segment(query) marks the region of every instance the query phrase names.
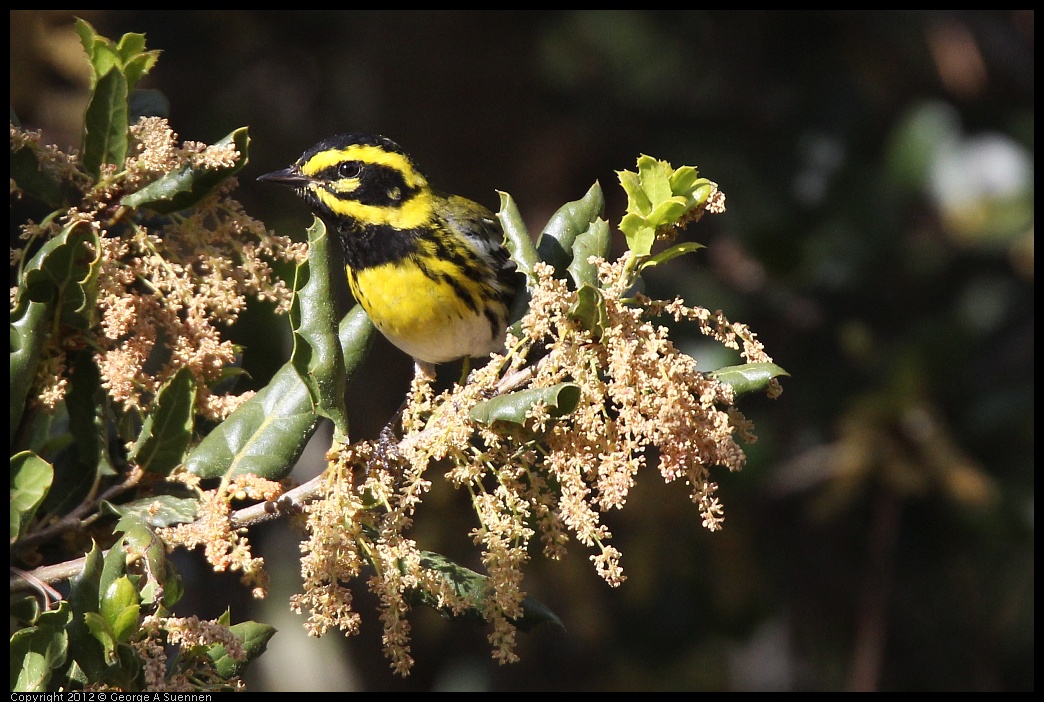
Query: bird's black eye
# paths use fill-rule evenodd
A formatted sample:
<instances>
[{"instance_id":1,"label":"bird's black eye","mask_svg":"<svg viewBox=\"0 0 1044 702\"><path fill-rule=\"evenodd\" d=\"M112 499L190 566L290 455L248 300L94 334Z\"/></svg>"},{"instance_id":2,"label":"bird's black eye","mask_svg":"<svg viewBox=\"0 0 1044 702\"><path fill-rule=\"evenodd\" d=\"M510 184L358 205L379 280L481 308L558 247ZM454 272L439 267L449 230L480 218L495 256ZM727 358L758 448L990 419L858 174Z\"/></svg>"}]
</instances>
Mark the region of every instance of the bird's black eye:
<instances>
[{"instance_id":1,"label":"bird's black eye","mask_svg":"<svg viewBox=\"0 0 1044 702\"><path fill-rule=\"evenodd\" d=\"M362 169L360 163L353 161L348 161L340 164L337 169L338 175L342 178L355 178L359 176Z\"/></svg>"}]
</instances>

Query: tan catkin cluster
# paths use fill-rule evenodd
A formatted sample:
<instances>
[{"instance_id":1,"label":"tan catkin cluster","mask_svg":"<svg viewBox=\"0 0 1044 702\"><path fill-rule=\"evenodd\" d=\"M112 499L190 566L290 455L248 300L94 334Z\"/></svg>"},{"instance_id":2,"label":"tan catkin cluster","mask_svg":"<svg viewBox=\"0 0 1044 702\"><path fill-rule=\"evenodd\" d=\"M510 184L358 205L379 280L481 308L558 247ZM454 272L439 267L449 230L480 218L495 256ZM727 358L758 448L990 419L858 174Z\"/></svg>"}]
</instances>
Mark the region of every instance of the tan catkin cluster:
<instances>
[{"instance_id":1,"label":"tan catkin cluster","mask_svg":"<svg viewBox=\"0 0 1044 702\"><path fill-rule=\"evenodd\" d=\"M226 679L219 674L206 652L214 645L222 645L227 655L237 660L243 660L246 656L241 640L232 633L228 627L214 621L202 620L197 617L165 617L150 615L143 618L138 637L130 642L141 661L144 675L144 689L154 693L198 693L199 689L241 691L245 688L242 681L237 675ZM171 666L169 653L177 650L176 665Z\"/></svg>"},{"instance_id":2,"label":"tan catkin cluster","mask_svg":"<svg viewBox=\"0 0 1044 702\"><path fill-rule=\"evenodd\" d=\"M161 177L186 167L223 168L234 166L242 157L232 144L179 143L164 118L144 118L130 128L130 147L122 171L107 166L96 183L74 168L78 158L36 145L42 170L77 174L64 180L83 188L81 201L57 218L23 227L22 239L46 240L75 224L90 229L96 237L95 266L97 286L91 327L77 334L53 335L53 344L41 351L38 400L52 408L65 397L67 351L85 346L93 349L103 386L113 401L126 410L137 411L148 407L160 387L181 368L189 368L198 383L198 411L209 420L221 420L248 397L213 393L210 388L236 357L236 348L221 332L239 317L250 299L271 301L279 312L288 310L292 292L273 274L272 261L303 261L307 247L271 234L228 195L236 180L231 177L191 210L160 218L128 216L120 200ZM36 144L33 138L12 125L12 149ZM12 305L16 304L16 290L12 290Z\"/></svg>"},{"instance_id":3,"label":"tan catkin cluster","mask_svg":"<svg viewBox=\"0 0 1044 702\"><path fill-rule=\"evenodd\" d=\"M772 361L749 329L702 308L685 306L680 300L622 299L625 261L599 261L601 320L596 326L577 313L578 295L545 264L537 264L531 284L531 301L518 338L508 337L508 352L471 373L466 382L436 396L424 375L415 378L403 419L404 435L398 445L359 444L331 454L343 478L328 481L328 495L310 508L305 591L295 603L310 610L310 627L317 632L344 619L351 597L333 587L358 573L366 560L375 571L369 586L381 597L386 651L397 673L409 672L407 594L421 589L452 612L479 611L490 625L494 659L513 662L517 620L523 616L522 570L537 543L546 557L559 558L572 538L592 551L590 558L598 574L614 587L624 581L621 557L601 516L624 505L637 477L651 462L665 482L684 481L707 529L721 529L724 514L709 472L716 466L739 471L746 458L737 440L754 441L749 425L733 405L733 390L697 369L696 361L676 348L658 316L693 321L704 334L738 351L747 362ZM469 494L477 522L470 535L480 551L487 582L480 601L463 600L428 569L416 543L406 536L414 513L430 486L430 467L448 465L446 480ZM567 382L580 393L576 407L564 413L541 402L530 406L523 426L505 422L483 423L472 417L472 408L507 389L550 388ZM352 489L348 464L365 471L367 479ZM324 577L315 581L316 562L323 562Z\"/></svg>"},{"instance_id":4,"label":"tan catkin cluster","mask_svg":"<svg viewBox=\"0 0 1044 702\"><path fill-rule=\"evenodd\" d=\"M157 534L170 549L180 546L190 549L202 546L207 560L216 572L232 571L240 573L243 584L251 587L253 597L262 598L267 594L268 575L264 568L264 560L253 555L246 530L235 526L232 520L232 501L245 499L273 501L282 493L282 486L278 483L260 478L250 473L233 477L216 489L204 491L195 488L199 494L199 503L196 520L158 529ZM173 478L191 483L199 480L186 471L177 471Z\"/></svg>"}]
</instances>

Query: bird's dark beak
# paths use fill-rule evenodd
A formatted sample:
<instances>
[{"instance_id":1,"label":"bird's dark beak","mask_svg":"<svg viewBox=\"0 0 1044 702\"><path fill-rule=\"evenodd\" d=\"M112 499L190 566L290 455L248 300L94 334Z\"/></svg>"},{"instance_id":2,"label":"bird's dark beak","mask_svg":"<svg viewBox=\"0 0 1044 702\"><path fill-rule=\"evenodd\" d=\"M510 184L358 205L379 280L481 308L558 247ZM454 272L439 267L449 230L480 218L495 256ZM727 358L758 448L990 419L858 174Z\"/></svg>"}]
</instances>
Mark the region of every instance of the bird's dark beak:
<instances>
[{"instance_id":1,"label":"bird's dark beak","mask_svg":"<svg viewBox=\"0 0 1044 702\"><path fill-rule=\"evenodd\" d=\"M301 187L307 184L311 179L297 171L295 167L292 166L285 169L261 175L257 179L258 181L271 182L286 185L293 187Z\"/></svg>"}]
</instances>

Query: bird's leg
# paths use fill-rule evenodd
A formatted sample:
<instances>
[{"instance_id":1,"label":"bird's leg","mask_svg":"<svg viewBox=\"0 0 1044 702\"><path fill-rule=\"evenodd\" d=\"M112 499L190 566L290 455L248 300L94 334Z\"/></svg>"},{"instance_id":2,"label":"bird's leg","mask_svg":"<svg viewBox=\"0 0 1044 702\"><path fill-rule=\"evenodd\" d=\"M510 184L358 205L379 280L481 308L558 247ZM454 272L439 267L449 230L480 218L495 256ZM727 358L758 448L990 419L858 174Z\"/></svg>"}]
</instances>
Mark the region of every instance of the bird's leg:
<instances>
[{"instance_id":1,"label":"bird's leg","mask_svg":"<svg viewBox=\"0 0 1044 702\"><path fill-rule=\"evenodd\" d=\"M402 429L401 421L405 410L409 402L409 397L407 397L395 412L393 416L381 431L380 435L382 443L386 441L395 441L397 437L396 431ZM422 378L428 382L433 382L436 376L435 365L416 360L414 362L414 379Z\"/></svg>"},{"instance_id":2,"label":"bird's leg","mask_svg":"<svg viewBox=\"0 0 1044 702\"><path fill-rule=\"evenodd\" d=\"M380 433L377 450L374 460L389 465L388 457L389 453L397 451L397 445L402 436L402 418L409 401L408 396L399 407L387 424L383 427ZM434 364L421 361L414 359L414 378L424 380L429 383L435 381L436 373Z\"/></svg>"},{"instance_id":3,"label":"bird's leg","mask_svg":"<svg viewBox=\"0 0 1044 702\"><path fill-rule=\"evenodd\" d=\"M460 378L459 385L465 385L469 374L471 369L471 356L465 356L462 360L462 369Z\"/></svg>"}]
</instances>

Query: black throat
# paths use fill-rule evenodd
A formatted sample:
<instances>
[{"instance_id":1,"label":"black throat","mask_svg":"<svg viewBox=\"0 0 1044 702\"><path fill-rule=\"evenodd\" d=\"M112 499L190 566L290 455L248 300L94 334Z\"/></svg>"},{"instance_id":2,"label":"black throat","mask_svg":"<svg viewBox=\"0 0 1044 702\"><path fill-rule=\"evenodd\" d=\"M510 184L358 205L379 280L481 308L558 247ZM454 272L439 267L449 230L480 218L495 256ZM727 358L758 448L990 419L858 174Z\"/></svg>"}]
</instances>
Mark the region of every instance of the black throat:
<instances>
[{"instance_id":1,"label":"black throat","mask_svg":"<svg viewBox=\"0 0 1044 702\"><path fill-rule=\"evenodd\" d=\"M339 219L326 221L327 227L336 234L346 265L357 271L401 260L415 253L417 236L415 230L401 230L388 225L361 225Z\"/></svg>"}]
</instances>

